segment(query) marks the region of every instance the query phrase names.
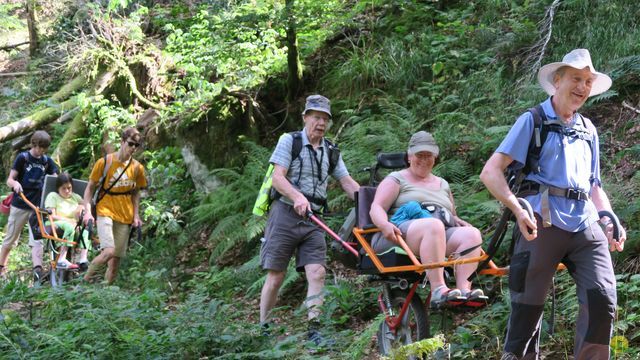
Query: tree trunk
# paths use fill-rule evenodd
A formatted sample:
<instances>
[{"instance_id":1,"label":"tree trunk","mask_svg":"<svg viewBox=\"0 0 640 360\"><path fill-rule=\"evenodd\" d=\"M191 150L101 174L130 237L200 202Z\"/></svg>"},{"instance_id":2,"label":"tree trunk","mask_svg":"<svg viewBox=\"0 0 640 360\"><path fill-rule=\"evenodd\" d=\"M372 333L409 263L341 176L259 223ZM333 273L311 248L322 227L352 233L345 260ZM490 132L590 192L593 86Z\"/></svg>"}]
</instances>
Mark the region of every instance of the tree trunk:
<instances>
[{"instance_id":1,"label":"tree trunk","mask_svg":"<svg viewBox=\"0 0 640 360\"><path fill-rule=\"evenodd\" d=\"M46 108L24 118L5 126L0 127L0 142L6 141L27 133L35 129L50 123L66 112L76 107L77 103L77 98L74 97L60 104Z\"/></svg>"},{"instance_id":2,"label":"tree trunk","mask_svg":"<svg viewBox=\"0 0 640 360\"><path fill-rule=\"evenodd\" d=\"M54 100L54 97L59 98L64 97L65 92L67 95L73 91L68 90L78 86L79 79L76 78L62 88L47 101L54 104L46 108L37 111L31 115L5 126L0 127L0 142L10 140L44 126L56 120L61 116L70 117L77 109L78 97L74 97L57 105ZM96 80L88 96L98 95L105 91L115 78L113 70L99 75ZM67 146L74 148L71 141ZM77 84L72 86L72 82ZM63 122L66 118L61 119Z\"/></svg>"},{"instance_id":3,"label":"tree trunk","mask_svg":"<svg viewBox=\"0 0 640 360\"><path fill-rule=\"evenodd\" d=\"M49 102L53 102L56 103L66 99L74 92L86 85L87 80L85 76L81 75L74 79L70 82L66 84L62 87L55 93L49 98Z\"/></svg>"},{"instance_id":4,"label":"tree trunk","mask_svg":"<svg viewBox=\"0 0 640 360\"><path fill-rule=\"evenodd\" d=\"M38 48L38 38L37 21L36 12L37 0L26 0L27 23L28 27L29 37L30 42L29 49L29 55L34 56Z\"/></svg>"},{"instance_id":5,"label":"tree trunk","mask_svg":"<svg viewBox=\"0 0 640 360\"><path fill-rule=\"evenodd\" d=\"M52 152L52 157L61 167L65 167L73 162L76 152L77 144L75 140L86 136L87 130L84 121L85 111L79 111L75 116L61 139L60 139L58 147Z\"/></svg>"},{"instance_id":6,"label":"tree trunk","mask_svg":"<svg viewBox=\"0 0 640 360\"><path fill-rule=\"evenodd\" d=\"M87 132L86 124L84 121L85 111L81 111L76 114L59 143L57 148L53 151L52 155L54 160L63 167L69 165L74 159L76 153L77 145L76 139L86 136ZM115 69L109 71L101 74L97 77L89 96L100 94L108 87L112 84L115 79ZM59 90L56 94L61 93L65 87L72 88L71 84L84 77L80 76Z\"/></svg>"},{"instance_id":7,"label":"tree trunk","mask_svg":"<svg viewBox=\"0 0 640 360\"><path fill-rule=\"evenodd\" d=\"M288 76L287 83L288 87L287 92L287 101L289 104L293 104L302 86L302 79L303 73L298 51L298 45L296 31L296 24L294 8L295 0L286 0L286 5L285 10L287 18L287 24L286 35L288 51L287 55L288 71Z\"/></svg>"}]
</instances>

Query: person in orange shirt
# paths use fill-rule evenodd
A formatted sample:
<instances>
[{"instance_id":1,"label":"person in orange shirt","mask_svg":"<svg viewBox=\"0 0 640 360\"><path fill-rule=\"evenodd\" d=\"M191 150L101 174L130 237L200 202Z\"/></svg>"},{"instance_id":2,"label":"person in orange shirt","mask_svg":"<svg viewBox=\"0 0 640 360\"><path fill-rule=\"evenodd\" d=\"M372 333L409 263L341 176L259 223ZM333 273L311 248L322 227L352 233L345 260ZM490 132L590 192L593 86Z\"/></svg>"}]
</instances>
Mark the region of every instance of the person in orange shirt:
<instances>
[{"instance_id":1,"label":"person in orange shirt","mask_svg":"<svg viewBox=\"0 0 640 360\"><path fill-rule=\"evenodd\" d=\"M101 253L93 259L84 277L85 281L90 281L98 268L106 263L107 269L105 276L106 283L111 284L115 280L121 258L126 255L129 236L132 227L138 227L143 225L139 215L140 189L146 188L147 184L144 172L144 167L132 157L135 151L140 147L142 138L140 133L134 128L127 128L122 132L120 148L117 152L109 154L97 161L92 170L88 184L84 194L85 224L94 219L92 212L92 198L96 188L100 187L96 201L96 223L98 236L100 240Z\"/></svg>"}]
</instances>

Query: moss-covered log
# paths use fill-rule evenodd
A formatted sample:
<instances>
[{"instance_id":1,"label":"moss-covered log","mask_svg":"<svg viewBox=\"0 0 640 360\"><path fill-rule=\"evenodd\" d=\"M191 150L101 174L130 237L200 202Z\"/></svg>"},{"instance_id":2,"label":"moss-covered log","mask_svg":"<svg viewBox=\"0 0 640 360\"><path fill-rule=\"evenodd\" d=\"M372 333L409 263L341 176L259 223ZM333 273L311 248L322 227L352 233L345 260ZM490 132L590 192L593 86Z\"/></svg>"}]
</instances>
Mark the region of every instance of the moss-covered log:
<instances>
[{"instance_id":1,"label":"moss-covered log","mask_svg":"<svg viewBox=\"0 0 640 360\"><path fill-rule=\"evenodd\" d=\"M5 126L0 127L0 142L6 141L27 133L48 124L52 122L62 115L77 107L77 98L73 97L65 102L40 110L31 115Z\"/></svg>"},{"instance_id":2,"label":"moss-covered log","mask_svg":"<svg viewBox=\"0 0 640 360\"><path fill-rule=\"evenodd\" d=\"M85 111L78 111L75 115L68 128L59 143L58 147L53 151L52 156L58 164L62 166L63 168L73 162L77 146L76 139L81 138L86 136L87 130L86 126L84 122Z\"/></svg>"},{"instance_id":3,"label":"moss-covered log","mask_svg":"<svg viewBox=\"0 0 640 360\"><path fill-rule=\"evenodd\" d=\"M76 154L77 144L76 139L86 136L87 132L86 124L84 118L87 112L83 110L76 113L59 143L57 148L53 151L52 155L58 164L64 167L70 164L74 161L74 154ZM89 94L91 96L103 93L115 80L115 75L114 71L108 71L99 75L96 79L92 89Z\"/></svg>"},{"instance_id":4,"label":"moss-covered log","mask_svg":"<svg viewBox=\"0 0 640 360\"><path fill-rule=\"evenodd\" d=\"M65 100L75 92L83 87L87 84L87 79L84 75L80 75L68 83L63 86L55 93L49 98L49 102L56 103Z\"/></svg>"}]
</instances>

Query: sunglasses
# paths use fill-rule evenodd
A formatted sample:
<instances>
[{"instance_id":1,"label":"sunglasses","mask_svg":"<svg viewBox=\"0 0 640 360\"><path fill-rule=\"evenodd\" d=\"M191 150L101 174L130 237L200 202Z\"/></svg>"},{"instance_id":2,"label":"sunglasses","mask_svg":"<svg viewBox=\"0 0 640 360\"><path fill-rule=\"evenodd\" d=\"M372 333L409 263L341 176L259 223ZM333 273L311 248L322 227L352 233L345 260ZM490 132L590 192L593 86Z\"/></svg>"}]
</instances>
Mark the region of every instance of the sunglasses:
<instances>
[{"instance_id":1,"label":"sunglasses","mask_svg":"<svg viewBox=\"0 0 640 360\"><path fill-rule=\"evenodd\" d=\"M132 147L136 147L136 148L140 147L141 144L136 142L127 141L128 146Z\"/></svg>"}]
</instances>

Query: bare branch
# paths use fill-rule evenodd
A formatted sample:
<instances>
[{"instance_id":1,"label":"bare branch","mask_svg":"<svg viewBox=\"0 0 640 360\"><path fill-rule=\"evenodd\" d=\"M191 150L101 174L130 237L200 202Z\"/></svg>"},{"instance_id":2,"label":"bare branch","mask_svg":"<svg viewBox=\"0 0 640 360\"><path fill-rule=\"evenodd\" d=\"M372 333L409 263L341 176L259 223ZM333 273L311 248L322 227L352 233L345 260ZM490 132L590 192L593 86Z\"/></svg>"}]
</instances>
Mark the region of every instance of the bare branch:
<instances>
[{"instance_id":1,"label":"bare branch","mask_svg":"<svg viewBox=\"0 0 640 360\"><path fill-rule=\"evenodd\" d=\"M6 51L11 50L18 47L23 45L31 43L28 41L25 42L23 42L11 45L8 45L0 47L0 51Z\"/></svg>"},{"instance_id":2,"label":"bare branch","mask_svg":"<svg viewBox=\"0 0 640 360\"><path fill-rule=\"evenodd\" d=\"M532 46L527 50L528 54L524 62L523 76L516 81L516 87L519 87L524 84L528 84L537 73L539 69L547 48L549 42L551 38L554 17L556 10L560 3L560 0L556 0L546 9L544 17L539 24L539 28L541 33L541 38Z\"/></svg>"},{"instance_id":3,"label":"bare branch","mask_svg":"<svg viewBox=\"0 0 640 360\"><path fill-rule=\"evenodd\" d=\"M622 102L622 106L635 112L639 114L640 114L640 109L635 108L627 103L628 102L624 101Z\"/></svg>"},{"instance_id":4,"label":"bare branch","mask_svg":"<svg viewBox=\"0 0 640 360\"><path fill-rule=\"evenodd\" d=\"M10 77L21 76L39 74L43 72L41 71L26 71L24 72L3 73L0 73L0 77Z\"/></svg>"}]
</instances>

